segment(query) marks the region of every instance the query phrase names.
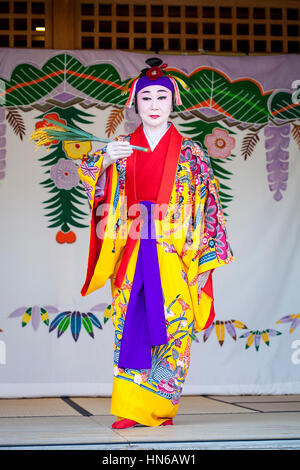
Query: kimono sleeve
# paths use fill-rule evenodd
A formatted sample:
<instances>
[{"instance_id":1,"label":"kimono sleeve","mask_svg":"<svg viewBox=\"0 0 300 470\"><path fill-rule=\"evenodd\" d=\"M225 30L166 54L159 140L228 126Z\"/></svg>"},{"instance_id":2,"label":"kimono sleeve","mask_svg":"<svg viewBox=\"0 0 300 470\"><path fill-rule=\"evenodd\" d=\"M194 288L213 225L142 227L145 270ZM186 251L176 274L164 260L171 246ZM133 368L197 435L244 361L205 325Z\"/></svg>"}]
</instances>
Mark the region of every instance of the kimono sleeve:
<instances>
[{"instance_id":1,"label":"kimono sleeve","mask_svg":"<svg viewBox=\"0 0 300 470\"><path fill-rule=\"evenodd\" d=\"M78 168L78 173L88 198L89 204L92 211L95 200L104 194L104 190L106 181L106 175L105 171L100 177L106 147L91 153L92 145L90 141L84 142L65 141L63 145L67 157L76 161L80 161Z\"/></svg>"},{"instance_id":2,"label":"kimono sleeve","mask_svg":"<svg viewBox=\"0 0 300 470\"><path fill-rule=\"evenodd\" d=\"M102 287L110 277L113 272L120 253L120 243L116 242L115 226L119 217L120 205L119 197L115 196L112 203L112 194L119 195L118 186L118 173L115 165L111 165L101 174L102 165L105 154L106 146L101 150L97 151L90 155L85 155L81 163L78 167L78 173L88 198L89 205L91 210L90 229L90 238L89 243L87 268L85 281L81 291L83 297Z\"/></svg>"},{"instance_id":3,"label":"kimono sleeve","mask_svg":"<svg viewBox=\"0 0 300 470\"><path fill-rule=\"evenodd\" d=\"M196 146L193 150L197 157L198 167L198 174L195 175L194 183L195 199L194 205L193 232L193 242L189 256L189 263L187 275L189 285L192 296L195 314L195 330L200 331L208 327L213 320L214 312L213 308L212 273L216 268L228 264L234 260L227 233L224 215L219 195L218 187L218 183L213 173L209 158L200 146Z\"/></svg>"},{"instance_id":4,"label":"kimono sleeve","mask_svg":"<svg viewBox=\"0 0 300 470\"><path fill-rule=\"evenodd\" d=\"M101 150L97 151L83 160L78 169L78 173L82 182L84 188L86 192L91 209L92 211L94 205L97 201L104 193L105 184L106 180L106 171L100 177L105 151L104 149Z\"/></svg>"},{"instance_id":5,"label":"kimono sleeve","mask_svg":"<svg viewBox=\"0 0 300 470\"><path fill-rule=\"evenodd\" d=\"M204 188L200 189L204 193L205 191L205 201L203 209L202 221L201 240L200 250L197 254L198 264L198 271L201 273L214 269L220 266L225 265L233 261L233 256L226 228L224 215L218 189L219 185L213 174L212 170L210 168L208 172L208 177L204 183Z\"/></svg>"}]
</instances>

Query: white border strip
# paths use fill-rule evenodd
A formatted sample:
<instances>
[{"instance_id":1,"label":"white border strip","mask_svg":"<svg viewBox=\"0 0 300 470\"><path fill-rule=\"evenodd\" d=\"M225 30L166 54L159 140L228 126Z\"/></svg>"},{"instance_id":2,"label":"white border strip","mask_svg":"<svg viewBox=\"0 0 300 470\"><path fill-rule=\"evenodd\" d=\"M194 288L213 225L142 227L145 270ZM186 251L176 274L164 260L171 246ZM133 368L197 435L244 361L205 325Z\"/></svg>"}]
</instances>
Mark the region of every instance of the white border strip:
<instances>
[{"instance_id":1,"label":"white border strip","mask_svg":"<svg viewBox=\"0 0 300 470\"><path fill-rule=\"evenodd\" d=\"M45 397L76 396L84 396L111 397L112 389L112 383L22 383L16 384L0 384L0 398L22 398ZM211 385L204 386L200 385L185 385L183 391L183 396L196 395L269 395L300 394L300 382L292 382L290 383L256 384L247 384L243 385L239 384L221 385L217 386Z\"/></svg>"}]
</instances>

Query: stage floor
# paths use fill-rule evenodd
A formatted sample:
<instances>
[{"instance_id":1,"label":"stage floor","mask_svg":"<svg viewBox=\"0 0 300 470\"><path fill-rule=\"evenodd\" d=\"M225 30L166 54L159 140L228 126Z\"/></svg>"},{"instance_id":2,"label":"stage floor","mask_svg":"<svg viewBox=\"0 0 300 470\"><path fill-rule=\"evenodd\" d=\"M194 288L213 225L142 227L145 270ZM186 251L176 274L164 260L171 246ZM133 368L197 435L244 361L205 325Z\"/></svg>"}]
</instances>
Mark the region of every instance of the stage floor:
<instances>
[{"instance_id":1,"label":"stage floor","mask_svg":"<svg viewBox=\"0 0 300 470\"><path fill-rule=\"evenodd\" d=\"M110 415L110 398L88 397L31 398L21 399L0 399L0 449L116 449L120 450L139 449L300 449L300 395L226 396L182 396L179 411L173 426L159 427L138 427L125 430L114 430L110 428L115 418Z\"/></svg>"}]
</instances>

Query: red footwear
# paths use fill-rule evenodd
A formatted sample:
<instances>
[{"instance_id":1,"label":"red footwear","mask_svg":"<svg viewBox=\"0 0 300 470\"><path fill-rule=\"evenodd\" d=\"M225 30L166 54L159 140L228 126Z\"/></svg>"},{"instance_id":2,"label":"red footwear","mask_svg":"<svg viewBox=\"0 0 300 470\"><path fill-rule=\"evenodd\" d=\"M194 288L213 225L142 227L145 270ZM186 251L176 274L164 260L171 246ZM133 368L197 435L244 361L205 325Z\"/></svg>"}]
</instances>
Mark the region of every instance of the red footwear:
<instances>
[{"instance_id":1,"label":"red footwear","mask_svg":"<svg viewBox=\"0 0 300 470\"><path fill-rule=\"evenodd\" d=\"M131 427L133 427L138 424L137 422L129 419L122 419L118 421L117 420L114 424L113 422L112 428L117 429L123 429Z\"/></svg>"},{"instance_id":2,"label":"red footwear","mask_svg":"<svg viewBox=\"0 0 300 470\"><path fill-rule=\"evenodd\" d=\"M171 419L169 419L167 420L160 424L162 425L160 426L173 425L173 420Z\"/></svg>"}]
</instances>

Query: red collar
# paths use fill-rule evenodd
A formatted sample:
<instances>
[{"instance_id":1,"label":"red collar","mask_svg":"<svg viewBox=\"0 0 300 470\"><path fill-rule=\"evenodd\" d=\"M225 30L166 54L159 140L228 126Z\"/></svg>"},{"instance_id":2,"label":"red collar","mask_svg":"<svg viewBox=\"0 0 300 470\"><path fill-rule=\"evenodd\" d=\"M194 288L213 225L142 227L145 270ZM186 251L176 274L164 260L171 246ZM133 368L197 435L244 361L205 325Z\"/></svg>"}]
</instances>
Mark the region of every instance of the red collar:
<instances>
[{"instance_id":1,"label":"red collar","mask_svg":"<svg viewBox=\"0 0 300 470\"><path fill-rule=\"evenodd\" d=\"M159 218L163 218L170 200L172 190L174 183L181 150L183 137L181 136L173 124L171 124L171 129L170 144L167 153L160 187L157 200L157 204L161 207ZM126 173L126 179L131 181L133 184L126 184L127 207L130 209L131 205L138 204L136 193L135 171L137 154L138 150L134 150L131 156L127 158ZM130 144L139 146L144 145L145 138L142 123L131 136L130 140Z\"/></svg>"}]
</instances>

